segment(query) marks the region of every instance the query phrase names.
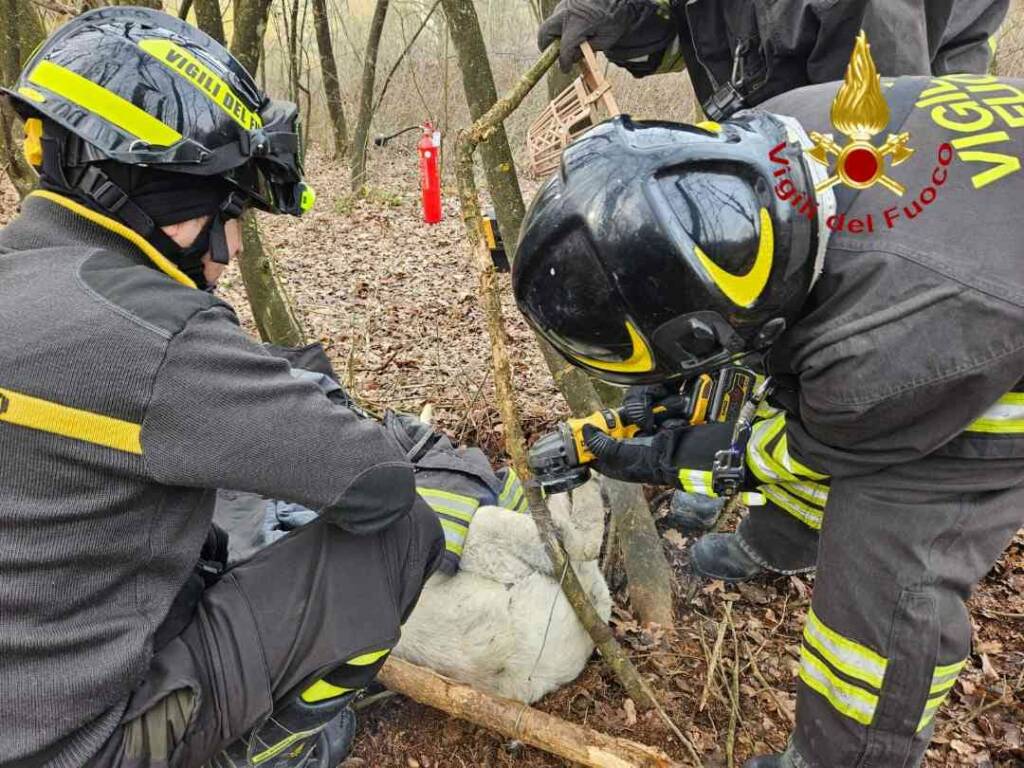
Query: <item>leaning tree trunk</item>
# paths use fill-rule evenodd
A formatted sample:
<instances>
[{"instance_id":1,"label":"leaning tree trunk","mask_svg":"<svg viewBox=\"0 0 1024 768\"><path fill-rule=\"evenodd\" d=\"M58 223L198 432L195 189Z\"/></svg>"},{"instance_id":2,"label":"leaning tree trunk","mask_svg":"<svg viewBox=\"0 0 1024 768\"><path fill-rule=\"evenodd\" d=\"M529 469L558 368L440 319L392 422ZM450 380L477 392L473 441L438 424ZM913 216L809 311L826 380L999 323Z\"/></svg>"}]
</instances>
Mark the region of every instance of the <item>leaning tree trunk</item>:
<instances>
[{"instance_id":1,"label":"leaning tree trunk","mask_svg":"<svg viewBox=\"0 0 1024 768\"><path fill-rule=\"evenodd\" d=\"M312 0L314 23L321 66L323 83L333 132L335 158L341 158L347 153L347 129L339 82L337 63L334 54L326 5L326 0Z\"/></svg>"},{"instance_id":2,"label":"leaning tree trunk","mask_svg":"<svg viewBox=\"0 0 1024 768\"><path fill-rule=\"evenodd\" d=\"M497 100L497 93L478 17L472 0L441 0L457 52L467 101L472 119L477 121ZM505 246L510 258L514 258L514 251L525 209L516 171L504 126L500 125L479 147L489 192L493 203Z\"/></svg>"},{"instance_id":3,"label":"leaning tree trunk","mask_svg":"<svg viewBox=\"0 0 1024 768\"><path fill-rule=\"evenodd\" d=\"M35 8L29 0L0 0L0 41L2 49L0 56L0 83L11 86L18 78L22 65L45 36L44 28ZM7 174L20 196L24 197L35 186L36 174L23 156L15 139L18 123L17 116L6 100L0 100L0 165Z\"/></svg>"},{"instance_id":4,"label":"leaning tree trunk","mask_svg":"<svg viewBox=\"0 0 1024 768\"><path fill-rule=\"evenodd\" d=\"M672 575L640 486L609 481L615 488L614 529L630 586L631 604L642 622L669 626L673 623ZM497 102L497 93L477 15L472 0L442 0L453 39L457 48L466 96L473 119L478 120ZM506 248L513 259L525 208L507 136L502 123L479 146L488 187ZM541 350L558 387L575 415L583 415L616 402L608 402L620 392L611 387L597 387L584 371L568 364L562 356L541 339Z\"/></svg>"},{"instance_id":5,"label":"leaning tree trunk","mask_svg":"<svg viewBox=\"0 0 1024 768\"><path fill-rule=\"evenodd\" d=\"M194 0L194 10L198 27L226 47L226 38L219 4L218 0ZM250 70L254 76L256 71Z\"/></svg>"},{"instance_id":6,"label":"leaning tree trunk","mask_svg":"<svg viewBox=\"0 0 1024 768\"><path fill-rule=\"evenodd\" d=\"M351 187L354 192L360 191L365 185L367 144L370 125L372 117L373 95L379 46L388 7L389 0L377 0L372 20L365 54L360 95L360 105L354 141L351 168Z\"/></svg>"},{"instance_id":7,"label":"leaning tree trunk","mask_svg":"<svg viewBox=\"0 0 1024 768\"><path fill-rule=\"evenodd\" d=\"M249 212L243 218L243 252L240 262L240 270L260 337L265 341L285 346L295 346L305 343L305 335L278 275L273 251L263 247L255 214ZM258 69L270 0L239 0L236 5L235 27L231 50L234 55L249 72L254 74Z\"/></svg>"}]
</instances>

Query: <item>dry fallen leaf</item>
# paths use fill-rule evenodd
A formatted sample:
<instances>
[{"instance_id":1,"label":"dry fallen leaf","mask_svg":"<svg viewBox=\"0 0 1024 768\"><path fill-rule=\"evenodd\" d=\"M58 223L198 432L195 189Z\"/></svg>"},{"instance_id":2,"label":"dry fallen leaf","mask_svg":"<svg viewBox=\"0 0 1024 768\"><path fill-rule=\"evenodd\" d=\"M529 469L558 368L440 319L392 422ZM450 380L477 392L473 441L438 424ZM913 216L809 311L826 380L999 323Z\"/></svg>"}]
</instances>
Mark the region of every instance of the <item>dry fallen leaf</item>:
<instances>
[{"instance_id":1,"label":"dry fallen leaf","mask_svg":"<svg viewBox=\"0 0 1024 768\"><path fill-rule=\"evenodd\" d=\"M623 704L623 708L625 715L626 725L631 726L635 725L637 721L636 709L634 701L630 698L626 698Z\"/></svg>"}]
</instances>

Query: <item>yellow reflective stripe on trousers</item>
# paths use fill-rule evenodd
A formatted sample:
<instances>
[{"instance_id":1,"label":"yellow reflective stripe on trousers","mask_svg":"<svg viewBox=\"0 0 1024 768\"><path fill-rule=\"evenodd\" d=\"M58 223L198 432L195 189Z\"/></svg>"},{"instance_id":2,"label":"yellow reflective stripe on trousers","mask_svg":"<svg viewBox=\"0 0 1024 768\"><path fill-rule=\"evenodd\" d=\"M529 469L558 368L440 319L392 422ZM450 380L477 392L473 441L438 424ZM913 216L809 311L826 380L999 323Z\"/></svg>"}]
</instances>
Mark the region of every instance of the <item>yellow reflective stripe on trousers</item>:
<instances>
[{"instance_id":1,"label":"yellow reflective stripe on trousers","mask_svg":"<svg viewBox=\"0 0 1024 768\"><path fill-rule=\"evenodd\" d=\"M307 703L314 703L325 700L334 698L345 693L351 692L353 689L333 685L323 680L319 680L302 692L301 699Z\"/></svg>"},{"instance_id":2,"label":"yellow reflective stripe on trousers","mask_svg":"<svg viewBox=\"0 0 1024 768\"><path fill-rule=\"evenodd\" d=\"M966 659L952 664L935 667L927 701L917 728L918 732L926 728L942 705L955 684L960 673L966 663Z\"/></svg>"},{"instance_id":3,"label":"yellow reflective stripe on trousers","mask_svg":"<svg viewBox=\"0 0 1024 768\"><path fill-rule=\"evenodd\" d=\"M1010 392L1002 397L992 406L966 428L966 432L973 432L989 434L1024 434L1024 392Z\"/></svg>"},{"instance_id":4,"label":"yellow reflective stripe on trousers","mask_svg":"<svg viewBox=\"0 0 1024 768\"><path fill-rule=\"evenodd\" d=\"M8 424L40 431L128 453L142 455L142 449L140 441L141 425L100 414L67 406L12 390L0 388L0 425Z\"/></svg>"},{"instance_id":5,"label":"yellow reflective stripe on trousers","mask_svg":"<svg viewBox=\"0 0 1024 768\"><path fill-rule=\"evenodd\" d=\"M171 147L183 138L180 133L120 96L68 69L44 59L39 61L28 76L29 82L59 95L72 104L100 117L129 134L152 146Z\"/></svg>"},{"instance_id":6,"label":"yellow reflective stripe on trousers","mask_svg":"<svg viewBox=\"0 0 1024 768\"><path fill-rule=\"evenodd\" d=\"M373 664L391 652L389 647L384 649L365 653L348 660L344 663L355 666L368 666Z\"/></svg>"},{"instance_id":7,"label":"yellow reflective stripe on trousers","mask_svg":"<svg viewBox=\"0 0 1024 768\"><path fill-rule=\"evenodd\" d=\"M845 637L825 625L811 608L808 612L804 633L804 641L816 650L835 668L850 677L864 682L876 688L881 689L888 661L867 647Z\"/></svg>"},{"instance_id":8,"label":"yellow reflective stripe on trousers","mask_svg":"<svg viewBox=\"0 0 1024 768\"><path fill-rule=\"evenodd\" d=\"M802 648L801 657L800 678L813 690L822 696L840 713L866 726L871 724L877 707L878 697L862 689L839 678L806 648Z\"/></svg>"},{"instance_id":9,"label":"yellow reflective stripe on trousers","mask_svg":"<svg viewBox=\"0 0 1024 768\"><path fill-rule=\"evenodd\" d=\"M820 530L824 511L802 501L784 490L785 484L768 484L759 486L759 490L771 501L784 511L796 518L812 529Z\"/></svg>"}]
</instances>

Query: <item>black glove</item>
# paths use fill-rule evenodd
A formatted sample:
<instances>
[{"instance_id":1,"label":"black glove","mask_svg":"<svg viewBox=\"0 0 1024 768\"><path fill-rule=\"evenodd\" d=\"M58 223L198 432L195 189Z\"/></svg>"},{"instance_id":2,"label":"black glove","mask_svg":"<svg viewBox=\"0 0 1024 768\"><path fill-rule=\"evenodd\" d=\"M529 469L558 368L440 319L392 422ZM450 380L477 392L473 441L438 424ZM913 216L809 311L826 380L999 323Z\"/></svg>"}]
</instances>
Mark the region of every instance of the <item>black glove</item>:
<instances>
[{"instance_id":1,"label":"black glove","mask_svg":"<svg viewBox=\"0 0 1024 768\"><path fill-rule=\"evenodd\" d=\"M594 454L595 460L589 466L606 476L627 482L677 486L678 471L673 465L673 457L676 451L676 446L684 430L663 430L653 436L618 440L597 428L587 424L583 428L584 445Z\"/></svg>"},{"instance_id":2,"label":"black glove","mask_svg":"<svg viewBox=\"0 0 1024 768\"><path fill-rule=\"evenodd\" d=\"M679 388L664 384L640 385L628 387L620 410L628 423L637 425L642 433L654 433L658 427L656 416L653 412L654 408L664 401L679 395Z\"/></svg>"},{"instance_id":3,"label":"black glove","mask_svg":"<svg viewBox=\"0 0 1024 768\"><path fill-rule=\"evenodd\" d=\"M650 56L670 48L677 32L669 13L653 0L560 0L550 16L541 23L538 32L538 47L543 51L557 38L561 38L559 61L562 71L568 72L581 55L579 49L582 42L588 41L595 50L604 51L610 60L625 66L625 62Z\"/></svg>"}]
</instances>

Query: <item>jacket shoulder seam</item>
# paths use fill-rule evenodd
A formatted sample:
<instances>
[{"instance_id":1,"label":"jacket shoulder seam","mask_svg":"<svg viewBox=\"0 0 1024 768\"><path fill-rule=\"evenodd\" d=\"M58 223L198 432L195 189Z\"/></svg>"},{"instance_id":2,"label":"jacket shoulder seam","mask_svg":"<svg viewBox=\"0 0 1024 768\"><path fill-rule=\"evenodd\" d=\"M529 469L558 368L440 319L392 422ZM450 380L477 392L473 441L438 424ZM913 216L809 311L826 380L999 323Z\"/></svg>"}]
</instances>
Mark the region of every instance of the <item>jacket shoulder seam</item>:
<instances>
[{"instance_id":1,"label":"jacket shoulder seam","mask_svg":"<svg viewBox=\"0 0 1024 768\"><path fill-rule=\"evenodd\" d=\"M166 330L148 322L142 318L112 302L90 286L83 278L81 272L82 267L88 259L97 254L103 253L104 249L94 248L89 251L81 261L75 271L75 278L76 282L88 296L102 306L109 309L125 319L157 335L165 340L169 340L173 335Z\"/></svg>"}]
</instances>

